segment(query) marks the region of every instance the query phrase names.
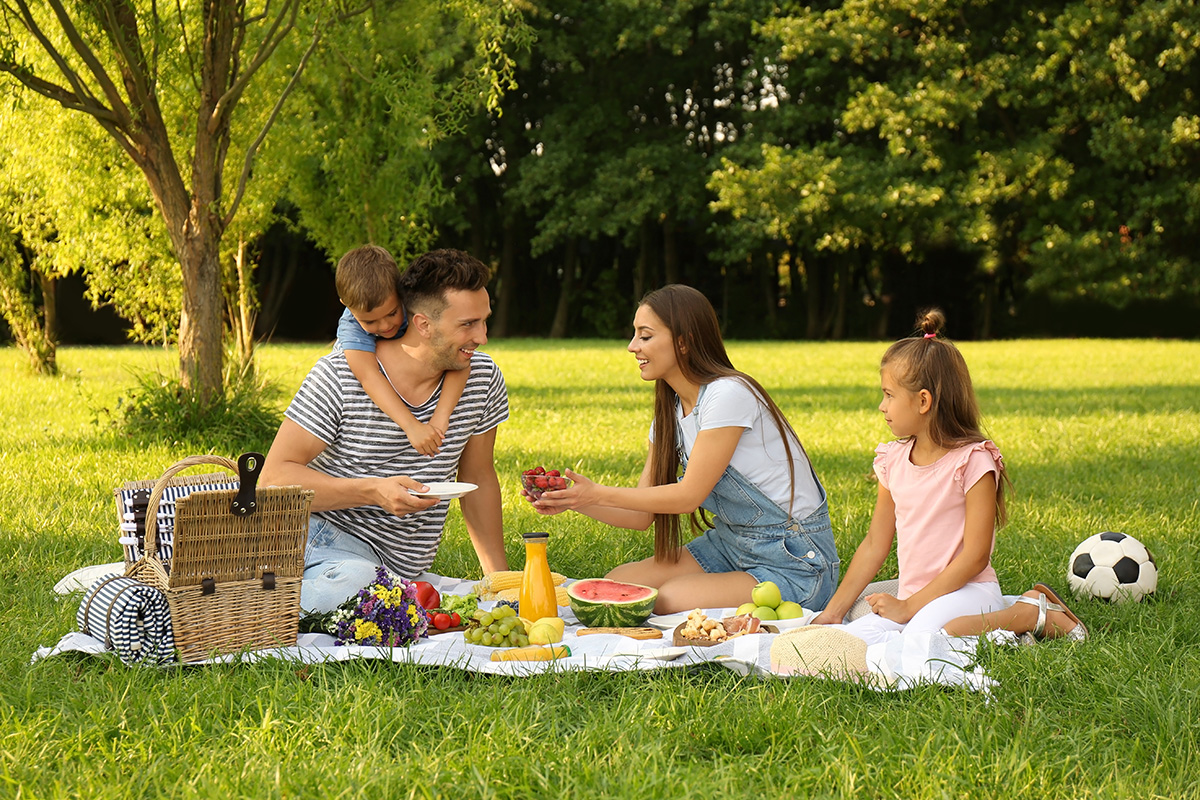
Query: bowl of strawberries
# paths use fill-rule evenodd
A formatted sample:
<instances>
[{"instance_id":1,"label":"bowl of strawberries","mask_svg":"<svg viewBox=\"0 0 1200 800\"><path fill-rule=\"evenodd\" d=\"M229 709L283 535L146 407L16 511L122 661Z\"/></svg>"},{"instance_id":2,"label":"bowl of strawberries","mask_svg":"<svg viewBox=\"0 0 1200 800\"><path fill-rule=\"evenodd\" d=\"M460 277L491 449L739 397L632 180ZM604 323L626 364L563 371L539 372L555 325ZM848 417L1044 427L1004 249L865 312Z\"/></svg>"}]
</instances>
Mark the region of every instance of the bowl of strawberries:
<instances>
[{"instance_id":1,"label":"bowl of strawberries","mask_svg":"<svg viewBox=\"0 0 1200 800\"><path fill-rule=\"evenodd\" d=\"M522 471L521 478L522 486L531 499L538 500L544 492L549 490L564 489L570 486L572 482L569 478L563 476L559 470L555 469L547 470L543 467L539 466Z\"/></svg>"}]
</instances>

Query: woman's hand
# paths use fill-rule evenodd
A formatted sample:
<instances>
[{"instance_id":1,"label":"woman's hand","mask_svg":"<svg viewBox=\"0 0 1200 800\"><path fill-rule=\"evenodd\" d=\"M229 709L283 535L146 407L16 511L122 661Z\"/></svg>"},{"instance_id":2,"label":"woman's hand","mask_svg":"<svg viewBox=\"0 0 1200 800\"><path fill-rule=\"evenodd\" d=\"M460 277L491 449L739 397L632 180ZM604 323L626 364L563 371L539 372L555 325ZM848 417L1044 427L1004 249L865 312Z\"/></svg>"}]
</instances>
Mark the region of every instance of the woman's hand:
<instances>
[{"instance_id":1,"label":"woman's hand","mask_svg":"<svg viewBox=\"0 0 1200 800\"><path fill-rule=\"evenodd\" d=\"M573 485L563 489L545 490L536 501L523 490L522 494L529 498L535 509L541 514L556 514L569 509L577 510L585 507L598 504L596 496L601 485L593 482L568 468L563 474L573 481Z\"/></svg>"},{"instance_id":2,"label":"woman's hand","mask_svg":"<svg viewBox=\"0 0 1200 800\"><path fill-rule=\"evenodd\" d=\"M908 623L915 612L909 608L908 600L900 600L893 595L881 593L868 594L865 598L872 612L886 619L902 624Z\"/></svg>"}]
</instances>

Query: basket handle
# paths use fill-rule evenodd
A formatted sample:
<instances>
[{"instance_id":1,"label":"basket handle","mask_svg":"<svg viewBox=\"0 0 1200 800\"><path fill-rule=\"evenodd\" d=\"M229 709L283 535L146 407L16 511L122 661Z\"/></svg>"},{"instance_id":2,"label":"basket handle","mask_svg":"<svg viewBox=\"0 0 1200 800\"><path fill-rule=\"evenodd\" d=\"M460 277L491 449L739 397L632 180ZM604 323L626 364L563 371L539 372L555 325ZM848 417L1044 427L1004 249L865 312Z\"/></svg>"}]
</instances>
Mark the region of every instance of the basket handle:
<instances>
[{"instance_id":1,"label":"basket handle","mask_svg":"<svg viewBox=\"0 0 1200 800\"><path fill-rule=\"evenodd\" d=\"M264 457L261 453L253 452L248 452L241 455L238 460L237 465L239 476L239 490L231 505L231 513L237 516L247 516L254 513L256 506L256 486L264 461Z\"/></svg>"},{"instance_id":2,"label":"basket handle","mask_svg":"<svg viewBox=\"0 0 1200 800\"><path fill-rule=\"evenodd\" d=\"M146 513L145 530L145 546L144 557L157 559L157 521L159 504L170 479L187 468L202 465L214 465L222 467L232 472L238 472L238 465L229 458L205 454L185 457L168 468L156 482L152 489ZM259 455L260 464L262 459Z\"/></svg>"}]
</instances>

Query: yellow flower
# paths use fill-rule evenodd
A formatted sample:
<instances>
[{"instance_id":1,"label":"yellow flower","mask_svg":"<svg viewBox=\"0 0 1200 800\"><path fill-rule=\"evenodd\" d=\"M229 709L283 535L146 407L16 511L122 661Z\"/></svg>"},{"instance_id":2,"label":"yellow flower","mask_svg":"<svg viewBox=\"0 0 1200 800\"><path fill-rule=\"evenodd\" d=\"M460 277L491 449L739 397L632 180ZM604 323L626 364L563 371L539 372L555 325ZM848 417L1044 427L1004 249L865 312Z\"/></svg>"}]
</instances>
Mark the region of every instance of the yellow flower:
<instances>
[{"instance_id":1,"label":"yellow flower","mask_svg":"<svg viewBox=\"0 0 1200 800\"><path fill-rule=\"evenodd\" d=\"M374 638L378 639L382 639L382 632L378 625L373 622L364 620L359 622L355 627L354 633L356 641L360 642L366 639L370 639Z\"/></svg>"},{"instance_id":2,"label":"yellow flower","mask_svg":"<svg viewBox=\"0 0 1200 800\"><path fill-rule=\"evenodd\" d=\"M405 602L403 595L403 587L398 586L391 589L381 589L376 593L387 608L394 608L401 605Z\"/></svg>"}]
</instances>

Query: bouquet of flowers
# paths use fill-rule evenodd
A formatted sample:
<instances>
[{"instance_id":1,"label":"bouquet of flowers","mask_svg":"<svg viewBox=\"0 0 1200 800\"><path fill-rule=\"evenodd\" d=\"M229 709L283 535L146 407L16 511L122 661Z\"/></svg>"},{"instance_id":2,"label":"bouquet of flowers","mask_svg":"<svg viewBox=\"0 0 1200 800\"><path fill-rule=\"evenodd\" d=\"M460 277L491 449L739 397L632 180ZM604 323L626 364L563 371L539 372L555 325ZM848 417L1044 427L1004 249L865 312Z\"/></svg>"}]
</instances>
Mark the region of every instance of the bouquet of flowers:
<instances>
[{"instance_id":1,"label":"bouquet of flowers","mask_svg":"<svg viewBox=\"0 0 1200 800\"><path fill-rule=\"evenodd\" d=\"M412 582L398 576L381 566L378 570L375 580L338 606L327 619L328 632L336 637L338 644L357 645L406 646L415 642L427 631L429 622L427 613L416 600L417 590Z\"/></svg>"}]
</instances>

